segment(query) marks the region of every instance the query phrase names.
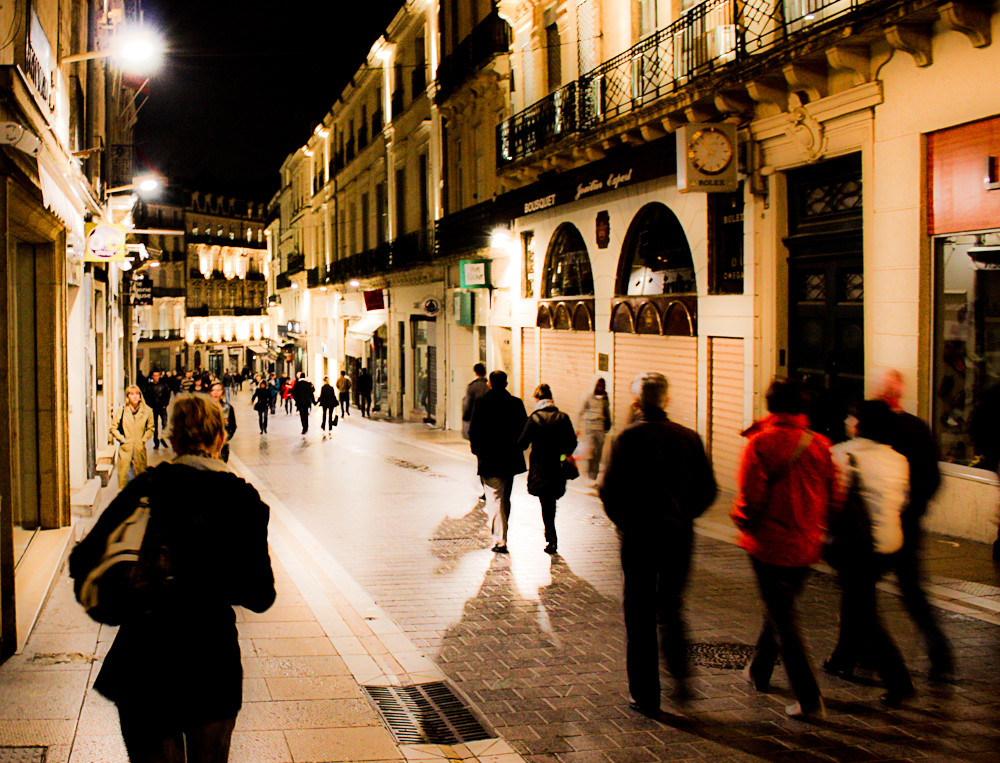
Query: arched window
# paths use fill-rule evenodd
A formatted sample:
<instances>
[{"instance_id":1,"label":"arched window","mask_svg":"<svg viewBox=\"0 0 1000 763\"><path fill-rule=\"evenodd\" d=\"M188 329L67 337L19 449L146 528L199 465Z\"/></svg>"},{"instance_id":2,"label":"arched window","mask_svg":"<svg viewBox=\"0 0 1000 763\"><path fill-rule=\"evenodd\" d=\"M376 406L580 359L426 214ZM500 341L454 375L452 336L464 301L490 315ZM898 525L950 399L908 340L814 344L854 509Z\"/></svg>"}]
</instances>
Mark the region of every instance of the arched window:
<instances>
[{"instance_id":1,"label":"arched window","mask_svg":"<svg viewBox=\"0 0 1000 763\"><path fill-rule=\"evenodd\" d=\"M696 293L695 275L690 248L682 226L672 211L662 203L654 202L642 207L633 219L626 234L622 250L616 287L616 293L621 296L638 296L692 294Z\"/></svg>"},{"instance_id":2,"label":"arched window","mask_svg":"<svg viewBox=\"0 0 1000 763\"><path fill-rule=\"evenodd\" d=\"M585 243L578 229L570 223L563 223L555 232L550 242L546 255L543 279L542 298L558 298L580 296L592 296L594 292L593 276Z\"/></svg>"}]
</instances>

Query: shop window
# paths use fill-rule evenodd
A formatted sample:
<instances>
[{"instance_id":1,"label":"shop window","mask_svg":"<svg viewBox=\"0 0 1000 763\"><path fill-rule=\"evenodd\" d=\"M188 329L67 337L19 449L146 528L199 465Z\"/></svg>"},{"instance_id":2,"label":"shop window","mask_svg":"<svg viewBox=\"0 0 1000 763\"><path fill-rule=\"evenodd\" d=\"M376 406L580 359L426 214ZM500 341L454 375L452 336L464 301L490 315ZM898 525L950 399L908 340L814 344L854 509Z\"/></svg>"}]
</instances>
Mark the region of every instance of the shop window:
<instances>
[{"instance_id":1,"label":"shop window","mask_svg":"<svg viewBox=\"0 0 1000 763\"><path fill-rule=\"evenodd\" d=\"M592 296L594 292L593 278L588 253L582 236L577 228L571 224L565 223L556 230L549 245L545 263L542 298L558 298L576 296Z\"/></svg>"},{"instance_id":2,"label":"shop window","mask_svg":"<svg viewBox=\"0 0 1000 763\"><path fill-rule=\"evenodd\" d=\"M691 294L696 292L695 275L690 248L681 223L670 209L658 202L646 205L637 213L628 230L624 241L616 291L619 295L636 296L671 294Z\"/></svg>"},{"instance_id":3,"label":"shop window","mask_svg":"<svg viewBox=\"0 0 1000 763\"><path fill-rule=\"evenodd\" d=\"M935 316L933 426L943 460L976 467L983 455L974 449L969 428L973 412L987 390L1000 382L1000 231L954 235L936 239Z\"/></svg>"}]
</instances>

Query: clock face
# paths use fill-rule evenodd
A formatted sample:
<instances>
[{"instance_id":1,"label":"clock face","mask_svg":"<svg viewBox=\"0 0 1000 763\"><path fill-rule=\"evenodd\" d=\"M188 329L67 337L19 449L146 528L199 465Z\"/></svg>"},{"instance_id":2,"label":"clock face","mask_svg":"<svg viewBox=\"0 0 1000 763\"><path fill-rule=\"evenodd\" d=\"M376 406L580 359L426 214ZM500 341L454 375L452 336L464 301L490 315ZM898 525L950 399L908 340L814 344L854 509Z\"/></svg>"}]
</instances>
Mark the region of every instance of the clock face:
<instances>
[{"instance_id":1,"label":"clock face","mask_svg":"<svg viewBox=\"0 0 1000 763\"><path fill-rule=\"evenodd\" d=\"M732 144L726 134L720 130L709 127L697 131L690 139L688 143L688 156L694 167L705 174L718 174L727 168L732 161L734 152Z\"/></svg>"}]
</instances>

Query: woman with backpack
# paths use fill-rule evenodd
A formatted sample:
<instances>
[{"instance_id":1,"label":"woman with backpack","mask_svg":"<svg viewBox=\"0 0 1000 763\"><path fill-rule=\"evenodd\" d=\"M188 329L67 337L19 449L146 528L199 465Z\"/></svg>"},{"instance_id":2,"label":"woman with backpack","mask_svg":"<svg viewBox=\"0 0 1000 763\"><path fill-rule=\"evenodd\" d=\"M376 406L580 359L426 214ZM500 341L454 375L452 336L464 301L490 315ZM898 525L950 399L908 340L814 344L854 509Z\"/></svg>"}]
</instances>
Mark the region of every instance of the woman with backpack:
<instances>
[{"instance_id":1,"label":"woman with backpack","mask_svg":"<svg viewBox=\"0 0 1000 763\"><path fill-rule=\"evenodd\" d=\"M183 760L218 763L228 760L231 737L242 702L242 668L234 605L262 613L273 604L276 594L267 543L268 507L249 483L232 473L218 457L226 438L221 408L205 395L182 395L172 404L170 442L177 457L138 476L107 507L90 533L73 551L68 562L78 598L96 620L121 626L93 686L117 706L124 743L131 761ZM119 585L110 586L111 568L104 570L115 533L148 506L148 521L132 572L118 577Z\"/></svg>"},{"instance_id":2,"label":"woman with backpack","mask_svg":"<svg viewBox=\"0 0 1000 763\"><path fill-rule=\"evenodd\" d=\"M565 493L567 477L564 462L573 452L577 444L577 437L568 415L557 408L552 399L552 393L548 384L543 383L537 387L534 394L535 406L528 418L518 443L522 450L531 447L527 482L528 492L539 498L545 531L545 553L553 554L557 552L558 541L555 525L556 503Z\"/></svg>"}]
</instances>

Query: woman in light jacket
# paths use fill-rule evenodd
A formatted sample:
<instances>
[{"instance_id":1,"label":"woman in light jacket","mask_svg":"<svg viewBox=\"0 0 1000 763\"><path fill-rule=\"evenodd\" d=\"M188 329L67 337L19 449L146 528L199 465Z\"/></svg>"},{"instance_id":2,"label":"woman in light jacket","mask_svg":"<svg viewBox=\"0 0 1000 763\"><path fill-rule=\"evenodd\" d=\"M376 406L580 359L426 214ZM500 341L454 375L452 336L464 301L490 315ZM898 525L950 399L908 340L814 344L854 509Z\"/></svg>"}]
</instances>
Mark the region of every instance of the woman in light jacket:
<instances>
[{"instance_id":1,"label":"woman in light jacket","mask_svg":"<svg viewBox=\"0 0 1000 763\"><path fill-rule=\"evenodd\" d=\"M545 553L557 553L558 540L555 525L556 504L558 499L565 494L566 480L562 462L576 448L577 438L568 415L558 409L553 402L550 386L543 383L537 387L534 394L535 406L528 418L517 444L524 450L531 446L527 483L528 492L539 498L545 531Z\"/></svg>"},{"instance_id":2,"label":"woman in light jacket","mask_svg":"<svg viewBox=\"0 0 1000 763\"><path fill-rule=\"evenodd\" d=\"M231 736L242 701L242 668L234 605L262 613L273 604L276 594L267 543L269 509L251 485L233 473L218 457L226 438L220 407L205 395L180 395L172 408L170 441L177 458L157 466L132 481L103 512L95 527L70 555L70 573L78 590L104 554L109 535L147 501L151 512L145 536L155 538L160 583L141 608L125 616L94 685L99 692L117 705L125 746L132 763L169 760L222 763L228 759Z\"/></svg>"},{"instance_id":3,"label":"woman in light jacket","mask_svg":"<svg viewBox=\"0 0 1000 763\"><path fill-rule=\"evenodd\" d=\"M580 428L578 433L582 433L590 450L587 468L588 477L593 481L597 479L602 459L605 436L611 427L611 419L610 406L604 378L597 378L593 391L584 399L578 419Z\"/></svg>"},{"instance_id":4,"label":"woman in light jacket","mask_svg":"<svg viewBox=\"0 0 1000 763\"><path fill-rule=\"evenodd\" d=\"M876 600L876 584L891 565L891 556L901 549L903 541L901 512L907 501L909 489L909 466L906 458L887 445L893 430L893 412L884 401L872 400L859 405L855 437L839 444L831 450L839 472L844 503L840 511L858 511L862 520L852 524L858 537L848 539L853 552L834 562L842 591L840 631L837 644L830 658L823 663L824 672L850 680L862 650L870 650L869 656L888 691L879 699L887 706L897 706L915 693L910 675L899 651L878 615ZM837 525L836 510L831 517L831 525Z\"/></svg>"}]
</instances>

